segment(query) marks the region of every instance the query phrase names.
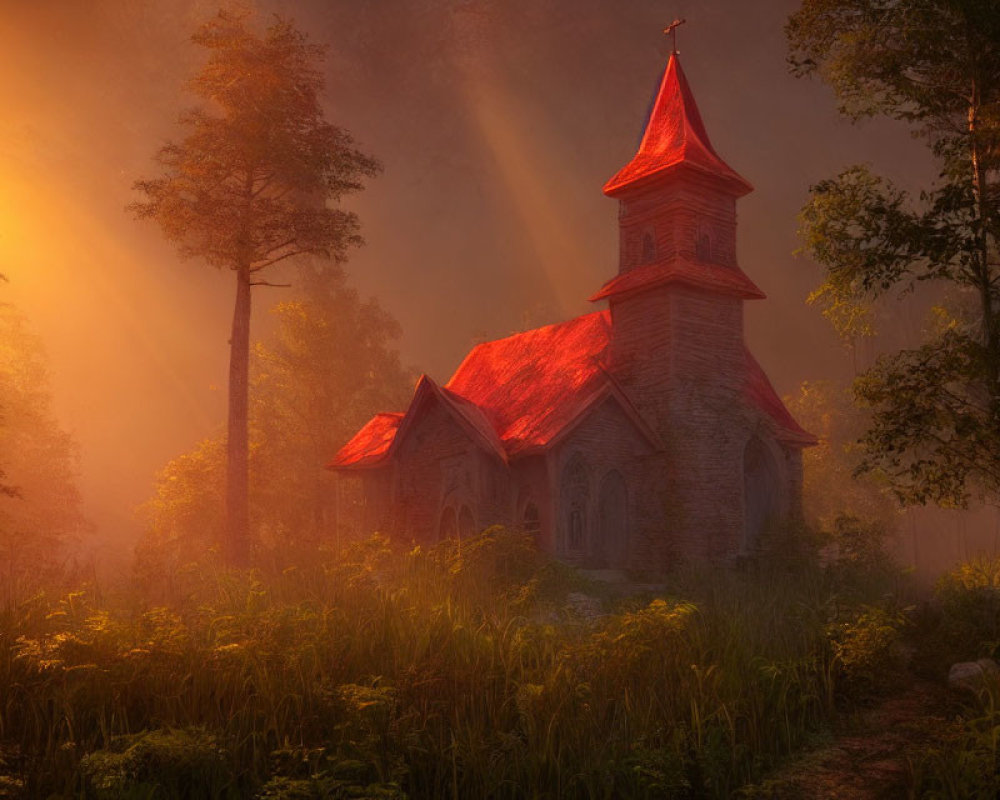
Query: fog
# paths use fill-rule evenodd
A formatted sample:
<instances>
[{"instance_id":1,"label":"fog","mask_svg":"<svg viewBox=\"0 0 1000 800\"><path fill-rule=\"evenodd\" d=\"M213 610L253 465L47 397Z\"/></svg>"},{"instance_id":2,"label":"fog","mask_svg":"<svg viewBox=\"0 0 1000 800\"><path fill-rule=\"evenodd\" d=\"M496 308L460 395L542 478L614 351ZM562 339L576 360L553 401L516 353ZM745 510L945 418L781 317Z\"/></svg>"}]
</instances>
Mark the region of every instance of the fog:
<instances>
[{"instance_id":1,"label":"fog","mask_svg":"<svg viewBox=\"0 0 1000 800\"><path fill-rule=\"evenodd\" d=\"M851 376L852 362L806 296L820 279L819 268L796 256L796 215L811 183L861 161L912 188L934 174L926 153L901 125L884 122L853 126L837 117L832 93L818 81L797 81L787 73L782 25L797 2L617 0L393 0L259 1L257 11L291 16L314 42L327 44L328 119L350 130L362 148L381 159L385 172L345 204L360 215L367 246L352 253L346 270L362 293L376 296L403 326L403 361L443 382L474 341L586 312L591 294L617 270L617 206L600 187L634 152L647 104L667 58L669 42L659 31L676 16L688 19L677 36L681 58L716 150L757 189L740 203L739 261L769 299L747 304L747 340L781 394L807 379ZM176 132L176 115L193 101L182 88L202 57L188 37L218 6L198 0L37 0L0 0L0 249L1 295L26 313L48 346L57 413L81 446L81 488L100 541L124 551L137 533L133 509L148 496L156 470L223 423L233 276L179 258L153 225L135 223L125 211L134 181L153 172L152 154ZM254 335L266 330L268 308L289 290L257 289Z\"/></svg>"}]
</instances>

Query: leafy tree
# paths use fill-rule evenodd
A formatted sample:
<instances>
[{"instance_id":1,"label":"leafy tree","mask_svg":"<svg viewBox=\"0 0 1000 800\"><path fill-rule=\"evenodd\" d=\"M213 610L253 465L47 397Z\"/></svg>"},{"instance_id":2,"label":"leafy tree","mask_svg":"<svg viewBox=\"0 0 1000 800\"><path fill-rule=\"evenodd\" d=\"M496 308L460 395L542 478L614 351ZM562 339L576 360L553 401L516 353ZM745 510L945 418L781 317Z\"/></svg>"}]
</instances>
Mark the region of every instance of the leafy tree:
<instances>
[{"instance_id":1,"label":"leafy tree","mask_svg":"<svg viewBox=\"0 0 1000 800\"><path fill-rule=\"evenodd\" d=\"M376 175L378 163L358 150L348 132L325 121L320 99L325 82L319 69L324 49L311 43L290 23L279 18L260 36L248 27L246 16L222 12L195 32L192 40L209 51L208 61L190 84L191 92L208 104L188 111L179 118L185 137L162 147L156 156L163 173L134 185L146 198L129 206L138 218L154 219L184 257L198 257L216 268L231 270L236 278L236 297L230 345L226 502L227 553L233 563L246 563L249 558L248 503L248 392L249 330L252 286L269 284L260 274L279 262L308 253L343 261L348 248L361 242L357 217L333 204L346 194L362 189L362 177Z\"/></svg>"},{"instance_id":2,"label":"leafy tree","mask_svg":"<svg viewBox=\"0 0 1000 800\"><path fill-rule=\"evenodd\" d=\"M282 303L272 310L279 323L274 335L254 348L251 417L256 454L253 482L256 525L274 542L297 540L306 542L331 533L337 512L335 487L331 475L323 468L338 448L377 411L405 408L412 391L412 379L402 367L394 345L400 335L399 325L373 298L363 302L340 271L312 262L300 269L303 298Z\"/></svg>"},{"instance_id":3,"label":"leafy tree","mask_svg":"<svg viewBox=\"0 0 1000 800\"><path fill-rule=\"evenodd\" d=\"M0 586L4 587L5 600L22 595L59 566L65 554L65 546L87 531L87 524L81 511L81 498L76 484L78 454L71 435L60 429L52 409L47 363L41 343L21 315L10 304L0 304L0 407L4 411L0 423L0 450L3 454L7 485L0 487Z\"/></svg>"},{"instance_id":4,"label":"leafy tree","mask_svg":"<svg viewBox=\"0 0 1000 800\"><path fill-rule=\"evenodd\" d=\"M856 382L856 395L872 409L871 425L862 438L866 453L860 468L883 471L902 501L963 506L973 493L997 496L1000 485L1000 296L1000 192L996 181L1000 163L1000 15L993 0L806 0L787 24L792 71L799 76L818 74L833 87L843 113L856 120L881 114L910 124L915 134L924 138L940 166L939 180L916 198L859 165L813 187L802 217L805 248L827 271L818 295L843 331L864 332L864 305L888 296L899 300L926 281L948 295L922 345L883 356Z\"/></svg>"},{"instance_id":5,"label":"leafy tree","mask_svg":"<svg viewBox=\"0 0 1000 800\"><path fill-rule=\"evenodd\" d=\"M294 549L311 549L334 534L338 523L335 487L325 466L340 445L377 410L403 407L412 391L412 379L401 366L395 344L400 334L398 324L373 300L362 301L338 267L309 260L300 269L302 292L300 298L278 304L272 311L279 323L269 341L256 343L252 351L250 422L250 526L259 542L279 552L286 561ZM224 530L220 499L224 490L225 448L222 436L210 438L168 464L159 475L153 498L146 505L147 533L137 555L139 571L145 574L157 573L164 560L175 565L208 554Z\"/></svg>"},{"instance_id":6,"label":"leafy tree","mask_svg":"<svg viewBox=\"0 0 1000 800\"><path fill-rule=\"evenodd\" d=\"M806 520L828 535L835 534L838 518L845 515L857 518L887 530L892 528L896 521L898 505L888 493L884 479L877 473L853 478L863 456L858 441L868 425L868 414L854 403L849 388L829 382L804 382L797 393L788 399L789 408L802 425L819 436L819 444L804 451L805 482L803 489L803 503Z\"/></svg>"}]
</instances>

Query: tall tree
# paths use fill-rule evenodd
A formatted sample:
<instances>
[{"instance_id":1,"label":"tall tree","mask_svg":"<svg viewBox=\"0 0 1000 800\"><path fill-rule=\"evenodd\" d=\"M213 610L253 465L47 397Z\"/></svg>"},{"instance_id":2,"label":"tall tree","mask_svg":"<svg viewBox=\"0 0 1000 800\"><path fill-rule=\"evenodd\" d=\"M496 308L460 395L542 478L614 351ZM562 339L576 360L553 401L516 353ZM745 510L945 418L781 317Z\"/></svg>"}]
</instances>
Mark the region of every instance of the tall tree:
<instances>
[{"instance_id":1,"label":"tall tree","mask_svg":"<svg viewBox=\"0 0 1000 800\"><path fill-rule=\"evenodd\" d=\"M922 345L885 355L856 382L856 395L872 409L871 425L863 437L866 454L862 468L882 470L902 501L964 506L972 494L1000 495L1000 313L1000 186L1000 14L994 0L805 0L786 25L792 71L799 76L818 74L834 88L842 112L854 120L881 115L904 121L927 142L940 166L939 179L916 198L859 165L813 187L802 217L805 248L827 271L818 295L848 326L862 319L853 310L886 295L901 301L920 283L930 283L945 297Z\"/></svg>"},{"instance_id":2,"label":"tall tree","mask_svg":"<svg viewBox=\"0 0 1000 800\"><path fill-rule=\"evenodd\" d=\"M134 184L146 198L131 205L136 217L154 219L184 257L199 257L216 268L232 270L237 281L230 348L226 500L226 550L231 563L247 564L250 554L248 519L248 377L251 288L269 284L260 274L279 262L307 253L343 261L348 247L361 243L357 216L331 204L362 187L362 178L376 175L378 162L358 150L347 131L326 122L320 98L325 83L320 70L324 51L280 17L260 36L249 27L247 16L221 12L194 34L193 41L209 51L207 63L190 83L191 92L209 104L187 111L180 118L184 139L168 143L156 154L163 174Z\"/></svg>"},{"instance_id":3,"label":"tall tree","mask_svg":"<svg viewBox=\"0 0 1000 800\"><path fill-rule=\"evenodd\" d=\"M401 367L396 344L400 334L399 326L374 299L362 300L338 267L306 258L300 269L296 297L272 308L277 324L271 335L251 349L250 458L250 527L256 537L287 561L295 549L315 552L315 545L329 540L339 524L332 476L323 468L340 445L374 413L385 408L403 408L412 393L413 378ZM219 501L224 489L225 455L222 437L207 439L166 466L158 477L155 494L146 505L147 531L138 553L139 571L154 575L162 572L163 561L175 564L189 562L213 546L213 539L224 527Z\"/></svg>"}]
</instances>

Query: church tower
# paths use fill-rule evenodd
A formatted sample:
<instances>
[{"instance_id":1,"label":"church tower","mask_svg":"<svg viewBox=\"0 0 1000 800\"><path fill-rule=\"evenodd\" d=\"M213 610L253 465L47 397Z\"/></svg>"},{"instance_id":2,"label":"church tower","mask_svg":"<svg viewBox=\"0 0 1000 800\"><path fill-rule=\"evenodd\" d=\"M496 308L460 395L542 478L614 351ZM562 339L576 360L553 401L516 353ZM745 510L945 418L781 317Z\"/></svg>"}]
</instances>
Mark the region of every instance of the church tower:
<instances>
[{"instance_id":1,"label":"church tower","mask_svg":"<svg viewBox=\"0 0 1000 800\"><path fill-rule=\"evenodd\" d=\"M743 452L753 423L746 401L748 367L743 335L743 301L765 297L739 267L736 255L736 201L753 187L718 156L710 141L676 52L670 56L636 155L604 185L604 193L619 201L619 272L591 300L609 300L612 328L609 368L665 445L657 484L648 489L655 503L668 510L678 553L714 558L734 554L744 537ZM663 510L649 509L650 516L662 518Z\"/></svg>"},{"instance_id":2,"label":"church tower","mask_svg":"<svg viewBox=\"0 0 1000 800\"><path fill-rule=\"evenodd\" d=\"M752 186L721 159L712 146L676 53L668 62L636 155L604 185L604 194L619 200L619 272L591 300L609 300L615 331L611 364L622 381L643 395L657 390L664 376L712 384L718 389L736 389L742 381L743 345L742 301L765 297L738 266L736 255L736 199L752 191Z\"/></svg>"}]
</instances>

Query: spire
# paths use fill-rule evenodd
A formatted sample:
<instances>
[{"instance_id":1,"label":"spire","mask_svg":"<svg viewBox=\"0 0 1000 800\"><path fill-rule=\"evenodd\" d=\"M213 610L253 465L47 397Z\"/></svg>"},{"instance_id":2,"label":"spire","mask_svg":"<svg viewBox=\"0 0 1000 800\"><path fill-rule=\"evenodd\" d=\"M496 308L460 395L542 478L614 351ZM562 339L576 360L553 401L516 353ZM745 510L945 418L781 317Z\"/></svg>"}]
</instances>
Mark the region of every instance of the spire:
<instances>
[{"instance_id":1,"label":"spire","mask_svg":"<svg viewBox=\"0 0 1000 800\"><path fill-rule=\"evenodd\" d=\"M606 183L603 190L606 195L614 197L631 187L645 184L669 170L685 165L720 178L729 183L738 196L748 193L754 188L726 164L713 149L677 55L674 51L670 57L647 123L638 151L629 163Z\"/></svg>"}]
</instances>

